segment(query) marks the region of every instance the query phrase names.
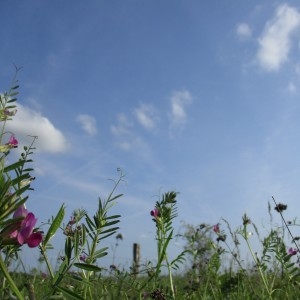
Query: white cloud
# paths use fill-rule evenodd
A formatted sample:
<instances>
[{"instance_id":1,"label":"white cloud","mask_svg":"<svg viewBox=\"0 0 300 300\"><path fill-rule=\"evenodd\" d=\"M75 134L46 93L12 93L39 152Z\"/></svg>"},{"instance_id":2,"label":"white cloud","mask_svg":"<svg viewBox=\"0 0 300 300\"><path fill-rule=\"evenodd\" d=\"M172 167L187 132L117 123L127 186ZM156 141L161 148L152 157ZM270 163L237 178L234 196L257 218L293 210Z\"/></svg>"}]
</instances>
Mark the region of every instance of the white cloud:
<instances>
[{"instance_id":1,"label":"white cloud","mask_svg":"<svg viewBox=\"0 0 300 300\"><path fill-rule=\"evenodd\" d=\"M95 118L89 115L85 114L79 114L76 119L81 125L83 129L87 134L91 136L95 136L97 133L96 121Z\"/></svg>"},{"instance_id":2,"label":"white cloud","mask_svg":"<svg viewBox=\"0 0 300 300\"><path fill-rule=\"evenodd\" d=\"M153 107L153 106L145 104L141 104L138 108L134 109L134 114L140 124L147 129L151 129L155 127L155 118L156 120L155 111Z\"/></svg>"},{"instance_id":3,"label":"white cloud","mask_svg":"<svg viewBox=\"0 0 300 300\"><path fill-rule=\"evenodd\" d=\"M252 32L248 24L244 23L241 23L237 25L236 31L238 36L243 38L247 38L251 36L252 34Z\"/></svg>"},{"instance_id":4,"label":"white cloud","mask_svg":"<svg viewBox=\"0 0 300 300\"><path fill-rule=\"evenodd\" d=\"M171 112L170 116L172 125L183 125L186 121L187 116L186 113L185 109L187 105L189 105L192 101L192 97L190 93L188 91L184 90L184 91L174 91L170 99L171 101Z\"/></svg>"},{"instance_id":5,"label":"white cloud","mask_svg":"<svg viewBox=\"0 0 300 300\"><path fill-rule=\"evenodd\" d=\"M18 110L16 115L13 117L13 121L8 121L6 129L14 133L21 144L28 144L28 135L37 136L38 138L35 144L37 151L50 152L54 153L59 152L63 152L67 150L68 146L67 141L62 132L53 125L48 118L45 117L38 112L22 105L18 104L17 107Z\"/></svg>"},{"instance_id":6,"label":"white cloud","mask_svg":"<svg viewBox=\"0 0 300 300\"><path fill-rule=\"evenodd\" d=\"M259 40L259 49L257 53L257 58L259 63L261 67L269 71L274 71L279 69L283 63L288 60L288 56L291 46L291 34L299 27L300 23L300 14L296 9L284 4L277 8L275 17L271 21L267 22L266 26L262 35Z\"/></svg>"}]
</instances>

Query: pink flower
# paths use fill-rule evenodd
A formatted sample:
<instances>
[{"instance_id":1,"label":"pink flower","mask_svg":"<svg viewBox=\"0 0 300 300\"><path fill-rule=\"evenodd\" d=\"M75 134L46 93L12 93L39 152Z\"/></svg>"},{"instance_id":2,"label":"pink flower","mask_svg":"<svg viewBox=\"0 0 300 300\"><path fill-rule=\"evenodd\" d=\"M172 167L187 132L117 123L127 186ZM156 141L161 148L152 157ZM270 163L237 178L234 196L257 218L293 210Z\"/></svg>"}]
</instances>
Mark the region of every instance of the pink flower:
<instances>
[{"instance_id":1,"label":"pink flower","mask_svg":"<svg viewBox=\"0 0 300 300\"><path fill-rule=\"evenodd\" d=\"M37 221L37 218L35 218L34 214L30 212L28 212L24 205L21 205L15 212L13 216L13 218L23 217L24 219L20 221L18 228L14 231L10 233L10 238L16 239L16 240L19 244L20 245L26 244L31 248L37 247L40 243L42 240L42 236L41 232L33 232L34 227Z\"/></svg>"},{"instance_id":2,"label":"pink flower","mask_svg":"<svg viewBox=\"0 0 300 300\"><path fill-rule=\"evenodd\" d=\"M213 230L215 233L219 233L220 231L219 224L217 224L213 226Z\"/></svg>"},{"instance_id":3,"label":"pink flower","mask_svg":"<svg viewBox=\"0 0 300 300\"><path fill-rule=\"evenodd\" d=\"M151 216L155 218L158 218L160 215L160 213L158 209L156 208L150 212Z\"/></svg>"},{"instance_id":4,"label":"pink flower","mask_svg":"<svg viewBox=\"0 0 300 300\"><path fill-rule=\"evenodd\" d=\"M18 141L15 137L14 135L11 135L8 142L8 145L15 147L19 146L18 145Z\"/></svg>"}]
</instances>

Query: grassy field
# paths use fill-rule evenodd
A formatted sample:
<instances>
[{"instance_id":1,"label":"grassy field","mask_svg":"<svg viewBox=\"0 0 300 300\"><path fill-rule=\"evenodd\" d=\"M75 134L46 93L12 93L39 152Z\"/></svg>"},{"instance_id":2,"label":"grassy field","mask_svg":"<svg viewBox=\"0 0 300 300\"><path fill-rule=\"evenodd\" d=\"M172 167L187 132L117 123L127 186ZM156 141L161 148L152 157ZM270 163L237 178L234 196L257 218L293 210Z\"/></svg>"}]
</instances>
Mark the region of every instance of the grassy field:
<instances>
[{"instance_id":1,"label":"grassy field","mask_svg":"<svg viewBox=\"0 0 300 300\"><path fill-rule=\"evenodd\" d=\"M140 265L139 258L135 259L132 269L126 271L119 266L112 265L107 271L102 266L102 258L108 254L109 250L104 240L109 237L123 238L119 232L120 215L111 214L111 208L122 195L114 193L124 177L122 170L118 169L119 176L107 198L98 198L98 209L90 216L84 209L75 210L69 220L65 221L66 209L63 203L56 215L50 218L48 224L43 224L43 228L35 228L37 220L33 212L27 211L25 204L32 179L31 157L33 153L35 136L30 146L24 147L19 160L15 162L7 161L10 150L18 147L18 141L12 133L0 146L0 205L0 299L40 300L49 299L179 299L300 299L299 243L300 237L293 236L293 229L300 224L285 220L284 213L288 205L276 202L274 197L268 207L269 222L270 226L268 233L261 236L259 229L245 213L241 219L241 225L233 229L228 221L223 219L218 224L185 224L181 234L176 234L173 221L177 216L177 193L173 191L163 193L153 206L153 210L149 212L156 230L154 238L156 242L157 256L154 261ZM28 274L12 268L14 261L22 262L22 250L24 246L31 248L38 248L40 252L38 263L43 264L44 274L34 270ZM5 131L6 120L11 120L17 111L15 105L18 86L17 81L13 81L12 89L0 96L0 121L3 125L1 139ZM52 266L47 254L52 247L51 240L59 231L64 238L64 249L56 264ZM170 246L177 237L183 239L185 247L174 259L169 257ZM272 225L272 217L273 213L280 214L282 225ZM251 258L245 263L246 256Z\"/></svg>"}]
</instances>

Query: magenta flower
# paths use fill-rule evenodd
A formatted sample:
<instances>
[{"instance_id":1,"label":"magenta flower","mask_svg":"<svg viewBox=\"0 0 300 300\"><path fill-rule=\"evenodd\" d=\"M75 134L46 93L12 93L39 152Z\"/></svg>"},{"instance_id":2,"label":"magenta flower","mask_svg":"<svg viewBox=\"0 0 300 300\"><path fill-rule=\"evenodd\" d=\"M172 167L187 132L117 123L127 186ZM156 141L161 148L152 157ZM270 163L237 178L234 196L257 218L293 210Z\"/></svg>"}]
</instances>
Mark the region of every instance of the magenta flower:
<instances>
[{"instance_id":1,"label":"magenta flower","mask_svg":"<svg viewBox=\"0 0 300 300\"><path fill-rule=\"evenodd\" d=\"M24 205L21 205L15 212L13 216L13 218L23 217L24 219L21 220L17 229L14 231L10 233L10 238L15 239L19 244L20 245L26 244L31 248L37 247L40 243L42 240L42 236L41 232L34 232L33 230L35 225L37 221L37 218L35 218L34 214L30 212L28 212Z\"/></svg>"},{"instance_id":2,"label":"magenta flower","mask_svg":"<svg viewBox=\"0 0 300 300\"><path fill-rule=\"evenodd\" d=\"M292 256L297 254L297 252L298 252L296 248L293 249L292 247L288 249L288 254Z\"/></svg>"},{"instance_id":3,"label":"magenta flower","mask_svg":"<svg viewBox=\"0 0 300 300\"><path fill-rule=\"evenodd\" d=\"M150 212L151 216L155 218L155 219L159 217L160 217L160 213L158 209L156 208Z\"/></svg>"},{"instance_id":4,"label":"magenta flower","mask_svg":"<svg viewBox=\"0 0 300 300\"><path fill-rule=\"evenodd\" d=\"M11 135L9 139L8 144L9 145L13 147L17 147L18 145L18 141L15 137L14 135Z\"/></svg>"},{"instance_id":5,"label":"magenta flower","mask_svg":"<svg viewBox=\"0 0 300 300\"><path fill-rule=\"evenodd\" d=\"M220 231L219 224L217 224L213 226L213 230L215 233L219 233Z\"/></svg>"}]
</instances>

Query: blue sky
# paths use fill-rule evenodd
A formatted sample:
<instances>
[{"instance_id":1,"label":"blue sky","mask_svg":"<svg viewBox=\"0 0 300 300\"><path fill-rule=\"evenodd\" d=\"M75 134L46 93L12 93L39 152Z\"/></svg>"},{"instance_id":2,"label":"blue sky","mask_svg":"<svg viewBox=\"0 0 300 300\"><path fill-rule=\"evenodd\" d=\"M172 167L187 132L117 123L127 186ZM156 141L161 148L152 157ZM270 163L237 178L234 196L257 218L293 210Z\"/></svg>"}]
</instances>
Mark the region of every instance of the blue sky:
<instances>
[{"instance_id":1,"label":"blue sky","mask_svg":"<svg viewBox=\"0 0 300 300\"><path fill-rule=\"evenodd\" d=\"M20 90L18 113L9 128L23 144L29 143L28 135L39 135L34 162L36 179L32 185L35 189L26 206L35 212L40 222L46 222L64 202L67 207L67 219L75 208L83 207L91 213L96 209L98 196L105 197L113 186L109 178L117 178L117 167L127 175L117 191L124 194L113 211L122 214L121 231L124 237L117 254L117 262L122 265L131 264L132 242L141 243L142 260L151 259L156 255L154 241L155 227L149 214L160 194L169 190L180 192L178 197L179 217L176 225L179 230L181 220L194 225L204 222L215 224L225 217L234 227L241 224L241 217L245 211L259 225L268 226L267 204L273 195L279 202L288 204L287 217L296 217L300 192L299 184L300 172L299 150L300 132L299 104L300 82L300 6L298 1L221 1L147 1L130 0L114 1L11 1L1 1L0 38L0 91L8 89L14 73L14 64L22 68L18 75ZM181 242L177 240L171 253L179 252ZM108 247L115 241L108 241Z\"/></svg>"}]
</instances>

